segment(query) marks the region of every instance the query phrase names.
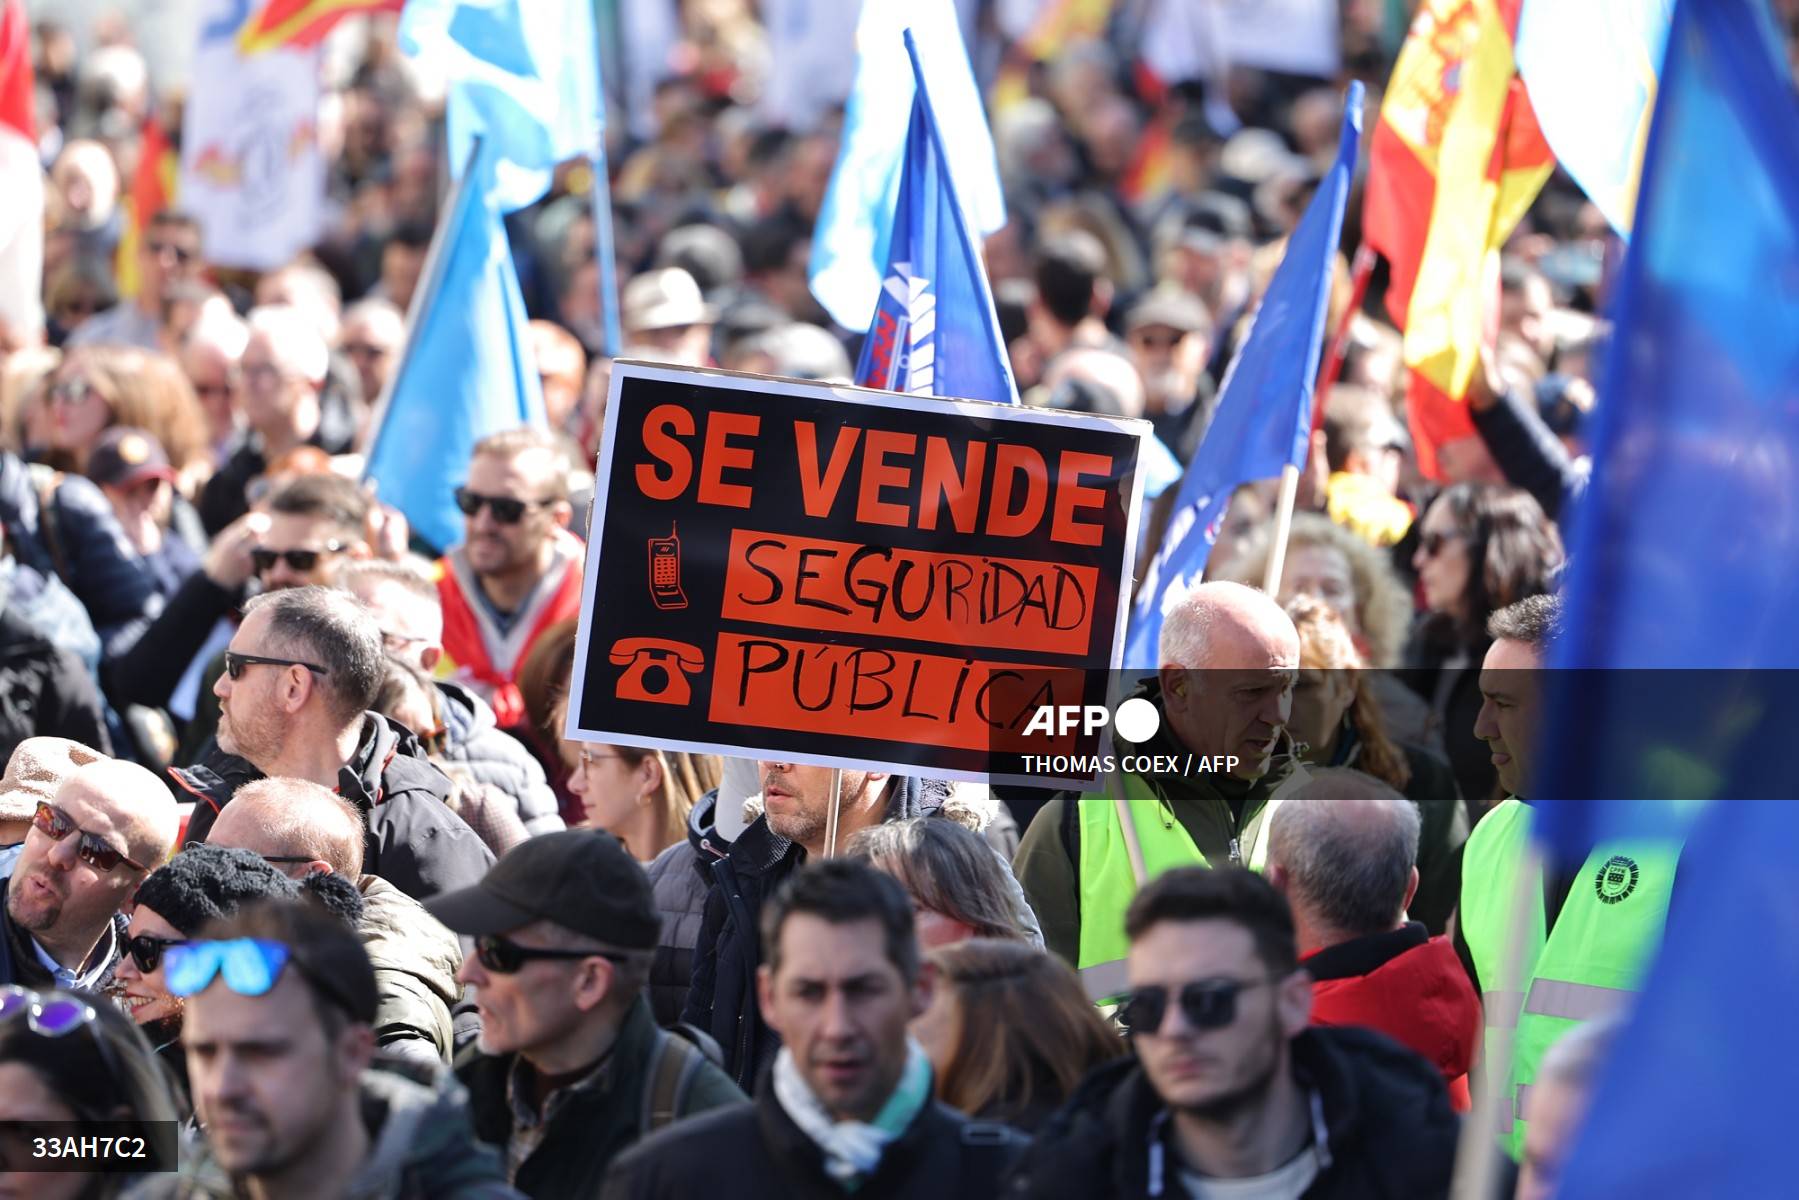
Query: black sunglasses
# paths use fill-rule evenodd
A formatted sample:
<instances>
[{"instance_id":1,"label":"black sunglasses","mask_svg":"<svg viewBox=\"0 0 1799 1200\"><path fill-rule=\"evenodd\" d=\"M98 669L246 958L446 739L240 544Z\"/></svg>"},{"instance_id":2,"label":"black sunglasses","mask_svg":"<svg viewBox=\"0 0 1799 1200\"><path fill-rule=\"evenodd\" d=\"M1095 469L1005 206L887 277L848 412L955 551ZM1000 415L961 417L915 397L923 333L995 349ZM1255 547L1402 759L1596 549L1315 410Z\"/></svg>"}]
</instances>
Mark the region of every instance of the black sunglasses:
<instances>
[{"instance_id":1,"label":"black sunglasses","mask_svg":"<svg viewBox=\"0 0 1799 1200\"><path fill-rule=\"evenodd\" d=\"M333 540L326 543L322 549L292 549L281 551L257 547L250 552L253 567L257 574L262 574L272 569L278 561L285 560L294 571L309 571L317 565L321 554L342 552L345 543Z\"/></svg>"},{"instance_id":2,"label":"black sunglasses","mask_svg":"<svg viewBox=\"0 0 1799 1200\"><path fill-rule=\"evenodd\" d=\"M484 505L491 509L494 519L502 525L517 524L529 509L553 504L554 500L543 500L527 501L514 498L489 496L473 492L464 487L458 487L454 494L457 507L467 517L475 517Z\"/></svg>"},{"instance_id":3,"label":"black sunglasses","mask_svg":"<svg viewBox=\"0 0 1799 1200\"><path fill-rule=\"evenodd\" d=\"M301 660L244 654L226 651L224 657L225 668L228 676L233 680L241 679L247 667L256 664L303 667L316 674L323 676L330 674L327 668Z\"/></svg>"},{"instance_id":4,"label":"black sunglasses","mask_svg":"<svg viewBox=\"0 0 1799 1200\"><path fill-rule=\"evenodd\" d=\"M158 969L164 952L168 947L188 944L185 939L167 939L144 935L136 935L126 939L125 948L140 973L147 976Z\"/></svg>"},{"instance_id":5,"label":"black sunglasses","mask_svg":"<svg viewBox=\"0 0 1799 1200\"><path fill-rule=\"evenodd\" d=\"M177 264L187 264L197 256L197 252L193 249L180 243L168 242L152 242L147 244L146 248L153 257L173 256Z\"/></svg>"},{"instance_id":6,"label":"black sunglasses","mask_svg":"<svg viewBox=\"0 0 1799 1200\"><path fill-rule=\"evenodd\" d=\"M600 950L565 950L524 947L500 935L483 935L475 939L476 957L484 969L499 974L509 975L518 972L527 961L543 959L554 960L569 960L602 957L618 963L624 961L622 956Z\"/></svg>"},{"instance_id":7,"label":"black sunglasses","mask_svg":"<svg viewBox=\"0 0 1799 1200\"><path fill-rule=\"evenodd\" d=\"M1451 533L1435 532L1422 534L1420 541L1420 549L1426 558L1433 558L1440 554L1447 544L1460 539L1460 535Z\"/></svg>"},{"instance_id":8,"label":"black sunglasses","mask_svg":"<svg viewBox=\"0 0 1799 1200\"><path fill-rule=\"evenodd\" d=\"M109 873L123 863L144 872L150 869L135 862L94 834L81 830L67 813L47 802L39 801L32 819L32 826L54 841L60 842L72 834L79 834L77 857L101 873Z\"/></svg>"},{"instance_id":9,"label":"black sunglasses","mask_svg":"<svg viewBox=\"0 0 1799 1200\"><path fill-rule=\"evenodd\" d=\"M1196 1029L1214 1029L1229 1026L1236 1016L1239 993L1272 981L1207 980L1188 983L1179 989L1178 1002L1186 1022ZM1118 1018L1130 1034L1155 1034L1160 1030L1167 1014L1170 998L1169 989L1157 984L1133 990L1118 1011Z\"/></svg>"}]
</instances>

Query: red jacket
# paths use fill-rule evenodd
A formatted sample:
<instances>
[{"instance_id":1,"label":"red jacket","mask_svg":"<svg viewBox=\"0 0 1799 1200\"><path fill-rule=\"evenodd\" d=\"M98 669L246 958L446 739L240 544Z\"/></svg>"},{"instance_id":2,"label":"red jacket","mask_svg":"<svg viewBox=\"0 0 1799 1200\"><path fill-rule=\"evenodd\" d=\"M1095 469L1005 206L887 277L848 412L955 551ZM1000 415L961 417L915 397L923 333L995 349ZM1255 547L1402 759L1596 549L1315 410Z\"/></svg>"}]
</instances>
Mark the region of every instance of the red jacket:
<instances>
[{"instance_id":1,"label":"red jacket","mask_svg":"<svg viewBox=\"0 0 1799 1200\"><path fill-rule=\"evenodd\" d=\"M1317 951L1301 962L1314 978L1312 1024L1367 1027L1388 1035L1436 1065L1449 1087L1453 1107L1459 1112L1469 1111L1468 1072L1476 1054L1482 1026L1480 1002L1447 936L1428 937L1422 925L1414 922L1391 932L1359 938Z\"/></svg>"}]
</instances>

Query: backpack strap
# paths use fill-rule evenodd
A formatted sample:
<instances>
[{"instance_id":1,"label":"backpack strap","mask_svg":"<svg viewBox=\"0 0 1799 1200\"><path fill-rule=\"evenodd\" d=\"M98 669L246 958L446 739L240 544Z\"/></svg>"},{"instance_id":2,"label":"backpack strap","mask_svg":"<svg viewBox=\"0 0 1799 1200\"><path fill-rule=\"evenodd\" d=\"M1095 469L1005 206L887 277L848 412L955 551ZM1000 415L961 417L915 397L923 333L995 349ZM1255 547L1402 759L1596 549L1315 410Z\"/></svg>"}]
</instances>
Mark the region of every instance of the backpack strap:
<instances>
[{"instance_id":1,"label":"backpack strap","mask_svg":"<svg viewBox=\"0 0 1799 1200\"><path fill-rule=\"evenodd\" d=\"M38 530L40 538L50 556L53 569L66 583L69 579L68 562L57 501L57 495L64 478L63 473L52 469L41 463L33 463L28 466L29 477L38 499Z\"/></svg>"},{"instance_id":2,"label":"backpack strap","mask_svg":"<svg viewBox=\"0 0 1799 1200\"><path fill-rule=\"evenodd\" d=\"M680 1114L686 1098L701 1067L707 1060L704 1052L682 1037L660 1030L656 1046L651 1055L642 1102L639 1127L644 1137L671 1124Z\"/></svg>"}]
</instances>

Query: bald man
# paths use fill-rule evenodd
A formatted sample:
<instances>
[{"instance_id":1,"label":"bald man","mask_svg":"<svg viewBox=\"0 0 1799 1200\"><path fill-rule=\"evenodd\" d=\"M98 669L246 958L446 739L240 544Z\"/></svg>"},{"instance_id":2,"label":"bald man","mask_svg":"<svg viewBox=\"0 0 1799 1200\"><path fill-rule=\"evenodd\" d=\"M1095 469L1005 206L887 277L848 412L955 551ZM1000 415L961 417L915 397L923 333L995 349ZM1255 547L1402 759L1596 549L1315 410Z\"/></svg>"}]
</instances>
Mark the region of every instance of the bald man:
<instances>
[{"instance_id":1,"label":"bald man","mask_svg":"<svg viewBox=\"0 0 1799 1200\"><path fill-rule=\"evenodd\" d=\"M1140 745L1118 739L1117 755L1158 756L1180 763L1179 772L1120 773L1094 794L1057 796L1038 813L1021 843L1014 869L1043 927L1047 947L1078 967L1091 997L1100 1002L1117 998L1125 986L1125 910L1144 881L1174 866L1246 865L1260 870L1266 851L1265 813L1269 801L1294 771L1296 759L1285 730L1299 659L1299 638L1281 607L1260 591L1234 583L1212 582L1199 585L1164 618L1159 671L1132 695L1150 702L1159 718L1157 731ZM1129 829L1113 795L1128 799ZM1140 848L1145 877L1139 879L1132 844Z\"/></svg>"},{"instance_id":2,"label":"bald man","mask_svg":"<svg viewBox=\"0 0 1799 1200\"><path fill-rule=\"evenodd\" d=\"M105 759L77 768L37 810L38 814L5 886L6 902L0 921L0 984L102 991L108 986L122 946L125 922L119 911L148 873L165 861L173 850L178 828L177 806L167 788L150 771L131 763Z\"/></svg>"},{"instance_id":3,"label":"bald man","mask_svg":"<svg viewBox=\"0 0 1799 1200\"><path fill-rule=\"evenodd\" d=\"M454 1041L451 1010L462 990L454 979L462 960L460 941L411 897L384 879L363 873L364 819L354 805L324 786L293 778L266 778L243 786L221 811L207 838L208 844L251 850L294 879L324 870L355 880L366 904L358 932L375 970L378 998L375 1028L377 1043L389 1054L437 1063L449 1061Z\"/></svg>"},{"instance_id":4,"label":"bald man","mask_svg":"<svg viewBox=\"0 0 1799 1200\"><path fill-rule=\"evenodd\" d=\"M1405 917L1419 882L1417 862L1422 822L1417 805L1384 783L1354 769L1320 769L1282 796L1269 819L1268 879L1291 905L1301 966L1313 977L1312 1025L1362 1026L1378 1030L1430 1060L1443 1076L1456 1112L1469 1109L1468 1075L1480 1036L1482 1015L1479 1001L1447 936L1430 937L1424 926Z\"/></svg>"}]
</instances>

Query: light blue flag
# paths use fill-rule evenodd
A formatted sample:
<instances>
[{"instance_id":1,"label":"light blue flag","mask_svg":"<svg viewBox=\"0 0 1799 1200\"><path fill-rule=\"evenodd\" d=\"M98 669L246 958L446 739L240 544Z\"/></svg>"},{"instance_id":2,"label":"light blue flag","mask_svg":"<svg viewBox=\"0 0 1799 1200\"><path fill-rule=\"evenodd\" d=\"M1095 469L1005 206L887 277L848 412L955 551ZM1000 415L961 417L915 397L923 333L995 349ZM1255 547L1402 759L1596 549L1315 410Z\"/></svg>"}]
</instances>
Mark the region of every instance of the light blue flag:
<instances>
[{"instance_id":1,"label":"light blue flag","mask_svg":"<svg viewBox=\"0 0 1799 1200\"><path fill-rule=\"evenodd\" d=\"M1628 237L1635 208L1641 159L1657 88L1657 69L1662 59L1673 0L1524 0L1515 40L1515 60L1544 136L1558 160L1619 232Z\"/></svg>"},{"instance_id":2,"label":"light blue flag","mask_svg":"<svg viewBox=\"0 0 1799 1200\"><path fill-rule=\"evenodd\" d=\"M1200 581L1232 493L1241 484L1280 475L1285 466L1303 466L1308 449L1312 402L1320 361L1336 252L1360 142L1363 86L1355 81L1348 90L1338 155L1295 230L1256 313L1252 327L1228 369L1213 420L1180 485L1175 509L1162 543L1137 594L1124 649L1125 669L1158 669L1162 617Z\"/></svg>"},{"instance_id":3,"label":"light blue flag","mask_svg":"<svg viewBox=\"0 0 1799 1200\"><path fill-rule=\"evenodd\" d=\"M524 306L502 222L488 192L494 165L485 142L479 142L475 161L458 187L433 247L431 269L414 304L410 334L392 381L367 458L365 475L377 482L379 499L401 510L416 532L441 551L462 540L463 521L454 504L454 488L463 480L474 442L500 430L545 423L540 383L530 355Z\"/></svg>"},{"instance_id":4,"label":"light blue flag","mask_svg":"<svg viewBox=\"0 0 1799 1200\"><path fill-rule=\"evenodd\" d=\"M1697 804L1760 803L1799 795L1783 753L1799 723L1799 693L1786 674L1799 662L1799 270L1799 103L1763 5L1749 0L1681 0L1671 29L1630 250L1624 261L1613 315L1616 325L1595 417L1592 482L1574 514L1564 633L1551 657L1538 781L1539 830L1559 856L1572 860L1602 837L1679 834Z\"/></svg>"},{"instance_id":5,"label":"light blue flag","mask_svg":"<svg viewBox=\"0 0 1799 1200\"><path fill-rule=\"evenodd\" d=\"M810 290L836 322L848 330L869 327L890 261L889 246L915 92L915 74L902 47L901 32L910 27L917 41L920 73L928 80L942 139L942 151L964 210L966 227L984 236L1004 226L1006 216L993 142L951 0L865 0L856 35L858 57L855 79L847 105L839 154L816 225L809 266Z\"/></svg>"},{"instance_id":6,"label":"light blue flag","mask_svg":"<svg viewBox=\"0 0 1799 1200\"><path fill-rule=\"evenodd\" d=\"M407 0L399 24L398 43L404 53L445 74L448 85L446 116L452 171L461 172L477 135L493 147L493 199L503 213L533 203L548 190L556 163L596 152L604 116L598 69L599 55L592 0Z\"/></svg>"},{"instance_id":7,"label":"light blue flag","mask_svg":"<svg viewBox=\"0 0 1799 1200\"><path fill-rule=\"evenodd\" d=\"M1016 388L982 262L967 228L944 160L941 135L924 75L919 70L890 250L891 263L856 371L857 385L916 394L1017 403ZM916 38L909 29L904 35L906 51L918 70Z\"/></svg>"}]
</instances>

